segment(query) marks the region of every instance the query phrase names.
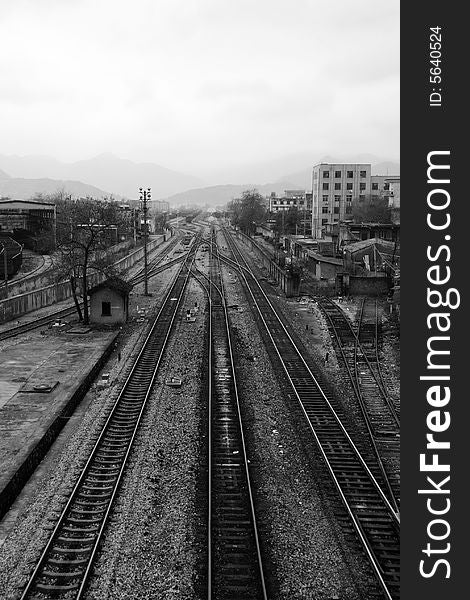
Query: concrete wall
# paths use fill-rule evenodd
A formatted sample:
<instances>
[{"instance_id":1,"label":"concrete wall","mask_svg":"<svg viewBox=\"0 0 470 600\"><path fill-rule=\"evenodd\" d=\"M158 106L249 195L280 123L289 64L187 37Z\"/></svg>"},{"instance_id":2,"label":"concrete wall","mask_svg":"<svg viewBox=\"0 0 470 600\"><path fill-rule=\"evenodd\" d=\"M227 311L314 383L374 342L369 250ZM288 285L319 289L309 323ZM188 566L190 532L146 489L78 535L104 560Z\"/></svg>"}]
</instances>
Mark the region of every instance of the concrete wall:
<instances>
[{"instance_id":1,"label":"concrete wall","mask_svg":"<svg viewBox=\"0 0 470 600\"><path fill-rule=\"evenodd\" d=\"M19 295L9 298L0 302L0 323L6 322L24 314L67 299L71 297L71 291L69 282L60 282L62 283L53 284ZM115 267L121 272L129 268L142 259L144 254L144 248L142 247L126 256L115 263ZM88 277L89 288L101 282L106 278L103 274L93 273ZM148 243L148 250L149 252L158 246L162 242L162 237L157 240L153 240Z\"/></svg>"},{"instance_id":2,"label":"concrete wall","mask_svg":"<svg viewBox=\"0 0 470 600\"><path fill-rule=\"evenodd\" d=\"M112 289L105 288L95 291L90 297L90 322L93 323L107 325L126 322L127 318L127 303L124 297ZM111 316L102 316L102 302L109 302L111 306Z\"/></svg>"},{"instance_id":3,"label":"concrete wall","mask_svg":"<svg viewBox=\"0 0 470 600\"><path fill-rule=\"evenodd\" d=\"M307 268L311 274L318 279L330 279L335 277L338 272L343 270L342 265L336 265L329 262L320 261L314 258L309 257L307 263Z\"/></svg>"},{"instance_id":4,"label":"concrete wall","mask_svg":"<svg viewBox=\"0 0 470 600\"><path fill-rule=\"evenodd\" d=\"M369 277L355 276L351 275L349 278L349 285L345 286L344 292L350 295L361 295L376 296L387 295L389 290L389 280L385 277Z\"/></svg>"},{"instance_id":5,"label":"concrete wall","mask_svg":"<svg viewBox=\"0 0 470 600\"><path fill-rule=\"evenodd\" d=\"M55 275L54 270L47 270L30 277L26 277L17 282L13 281L9 283L9 297L17 296L25 293L43 288L54 283ZM127 240L111 247L106 251L111 253L116 261L129 255L132 251L134 244L132 240ZM0 294L0 298L4 300L4 295Z\"/></svg>"},{"instance_id":6,"label":"concrete wall","mask_svg":"<svg viewBox=\"0 0 470 600\"><path fill-rule=\"evenodd\" d=\"M287 297L295 297L299 295L300 277L299 275L293 275L278 266L269 256L265 250L261 247L251 238L237 231L236 235L240 241L241 241L257 254L263 266L268 269L270 277L275 280Z\"/></svg>"}]
</instances>

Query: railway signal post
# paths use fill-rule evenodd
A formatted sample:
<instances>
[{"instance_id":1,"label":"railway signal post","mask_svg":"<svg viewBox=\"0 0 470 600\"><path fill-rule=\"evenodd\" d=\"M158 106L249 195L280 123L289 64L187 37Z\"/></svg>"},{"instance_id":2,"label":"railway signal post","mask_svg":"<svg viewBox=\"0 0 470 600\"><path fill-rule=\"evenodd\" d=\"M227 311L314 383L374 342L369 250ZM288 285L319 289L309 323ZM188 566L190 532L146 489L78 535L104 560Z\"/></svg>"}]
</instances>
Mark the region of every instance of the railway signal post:
<instances>
[{"instance_id":1,"label":"railway signal post","mask_svg":"<svg viewBox=\"0 0 470 600\"><path fill-rule=\"evenodd\" d=\"M148 220L147 222L148 208L147 201L151 200L151 189L143 190L143 188L139 188L140 198L142 208L144 217L144 227L143 231L144 239L144 295L147 296L149 295L148 290L148 259L147 252L148 230Z\"/></svg>"}]
</instances>

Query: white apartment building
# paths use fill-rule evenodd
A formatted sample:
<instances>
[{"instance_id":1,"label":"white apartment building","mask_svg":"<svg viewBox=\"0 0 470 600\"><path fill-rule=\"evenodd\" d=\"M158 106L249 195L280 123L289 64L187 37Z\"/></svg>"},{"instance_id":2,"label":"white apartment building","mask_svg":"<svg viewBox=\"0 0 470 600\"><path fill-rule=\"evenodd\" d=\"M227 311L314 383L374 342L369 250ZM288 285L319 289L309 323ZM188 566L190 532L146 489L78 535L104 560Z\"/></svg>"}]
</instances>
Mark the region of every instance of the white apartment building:
<instances>
[{"instance_id":1,"label":"white apartment building","mask_svg":"<svg viewBox=\"0 0 470 600\"><path fill-rule=\"evenodd\" d=\"M352 201L357 198L362 199L371 194L371 164L349 164L339 163L335 164L321 163L313 166L312 181L312 235L314 239L322 239L322 228L328 223L338 222L352 217Z\"/></svg>"},{"instance_id":2,"label":"white apartment building","mask_svg":"<svg viewBox=\"0 0 470 600\"><path fill-rule=\"evenodd\" d=\"M371 175L371 193L372 197L381 197L388 198L390 195L390 190L389 175Z\"/></svg>"},{"instance_id":3,"label":"white apartment building","mask_svg":"<svg viewBox=\"0 0 470 600\"><path fill-rule=\"evenodd\" d=\"M308 209L309 208L306 204L308 194L306 194L305 190L285 190L284 195L282 196L277 196L274 192L267 198L269 211L274 213L282 211L286 211L294 207L300 210Z\"/></svg>"}]
</instances>

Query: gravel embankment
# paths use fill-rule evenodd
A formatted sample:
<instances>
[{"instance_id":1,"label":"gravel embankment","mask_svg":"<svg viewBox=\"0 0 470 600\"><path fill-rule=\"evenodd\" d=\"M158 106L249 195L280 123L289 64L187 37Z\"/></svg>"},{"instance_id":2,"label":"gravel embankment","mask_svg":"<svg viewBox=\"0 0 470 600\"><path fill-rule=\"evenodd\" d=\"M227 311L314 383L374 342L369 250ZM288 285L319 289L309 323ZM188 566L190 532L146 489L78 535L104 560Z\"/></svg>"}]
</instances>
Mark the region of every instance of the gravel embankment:
<instances>
[{"instance_id":1,"label":"gravel embankment","mask_svg":"<svg viewBox=\"0 0 470 600\"><path fill-rule=\"evenodd\" d=\"M196 478L199 459L200 379L201 364L203 360L204 313L205 297L196 282L191 281L181 316L198 301L199 309L195 323L187 323L180 318L161 366L157 384L150 398L110 525L106 535L86 598L99 600L112 599L195 599L194 589L195 567L198 558L195 549L195 526ZM164 385L171 375L183 379L182 388L174 388Z\"/></svg>"},{"instance_id":2,"label":"gravel embankment","mask_svg":"<svg viewBox=\"0 0 470 600\"><path fill-rule=\"evenodd\" d=\"M292 416L286 404L286 397L281 389L243 292L240 288L233 271L224 267L224 276L230 304L238 304L242 311L231 310L230 319L236 344L236 361L252 475L255 485L256 504L263 550L273 567L268 573L271 584L271 597L281 600L297 600L344 598L351 600L367 596L359 592L370 590L369 571L363 564L363 558L348 552L348 544L334 517L335 506L331 504L325 488L324 469L317 456L307 457L293 424Z\"/></svg>"},{"instance_id":3,"label":"gravel embankment","mask_svg":"<svg viewBox=\"0 0 470 600\"><path fill-rule=\"evenodd\" d=\"M119 392L120 387L130 368L131 359L138 353L142 339L148 326L148 318L159 306L162 296L177 268L176 266L151 280L150 290L154 293L153 297L141 296L141 285L134 289L130 304L130 321L122 329L118 349L121 354L121 361L117 360L117 352L114 353L102 371L109 373L109 384L103 383L98 376L83 402L88 406L75 430L66 427L41 464L42 475L27 485L27 498L20 498L21 507L18 516L8 536L0 550L0 588L3 598L10 600L18 598L20 594L19 590L25 585L27 577L46 542L49 534L86 460L97 436ZM12 511L18 510L14 504Z\"/></svg>"},{"instance_id":4,"label":"gravel embankment","mask_svg":"<svg viewBox=\"0 0 470 600\"><path fill-rule=\"evenodd\" d=\"M327 386L326 392L335 408L339 408L345 425L356 443L362 448L364 443L370 453L371 451L365 425L360 415L360 409L348 376L342 363L338 359L325 317L315 301L310 299L304 305L298 298L288 298L276 288L268 289L267 293L279 313L286 319L301 342L305 351L316 370L321 372L324 382ZM250 259L250 265L254 272L266 276L266 271L258 268L255 254L250 252L245 245L241 246L244 253Z\"/></svg>"}]
</instances>

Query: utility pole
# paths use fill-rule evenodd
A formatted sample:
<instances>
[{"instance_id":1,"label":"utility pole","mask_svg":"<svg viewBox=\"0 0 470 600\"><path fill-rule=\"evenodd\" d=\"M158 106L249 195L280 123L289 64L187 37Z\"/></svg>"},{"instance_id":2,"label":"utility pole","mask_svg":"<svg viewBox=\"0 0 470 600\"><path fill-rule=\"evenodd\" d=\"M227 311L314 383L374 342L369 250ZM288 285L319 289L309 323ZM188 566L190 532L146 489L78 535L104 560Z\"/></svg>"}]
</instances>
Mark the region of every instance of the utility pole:
<instances>
[{"instance_id":1,"label":"utility pole","mask_svg":"<svg viewBox=\"0 0 470 600\"><path fill-rule=\"evenodd\" d=\"M147 250L148 228L147 218L148 212L148 207L147 203L151 198L151 189L144 190L141 188L139 188L140 198L141 203L144 217L144 232L143 230L144 238L144 295L148 297L148 263Z\"/></svg>"}]
</instances>

